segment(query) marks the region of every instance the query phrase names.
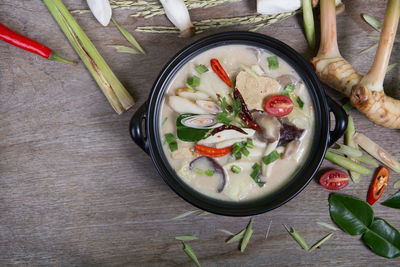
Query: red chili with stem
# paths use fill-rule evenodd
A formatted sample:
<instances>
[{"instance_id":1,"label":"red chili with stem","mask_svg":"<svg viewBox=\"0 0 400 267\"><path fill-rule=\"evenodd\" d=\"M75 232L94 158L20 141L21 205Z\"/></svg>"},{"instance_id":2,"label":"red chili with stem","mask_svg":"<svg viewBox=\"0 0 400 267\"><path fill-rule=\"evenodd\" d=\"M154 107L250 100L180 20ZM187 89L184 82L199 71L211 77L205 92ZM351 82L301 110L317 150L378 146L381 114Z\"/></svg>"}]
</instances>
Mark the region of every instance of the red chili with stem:
<instances>
[{"instance_id":1,"label":"red chili with stem","mask_svg":"<svg viewBox=\"0 0 400 267\"><path fill-rule=\"evenodd\" d=\"M6 42L25 50L41 56L47 59L55 61L64 62L70 64L76 64L76 63L63 58L58 55L48 47L40 43L15 32L0 23L0 38Z\"/></svg>"}]
</instances>

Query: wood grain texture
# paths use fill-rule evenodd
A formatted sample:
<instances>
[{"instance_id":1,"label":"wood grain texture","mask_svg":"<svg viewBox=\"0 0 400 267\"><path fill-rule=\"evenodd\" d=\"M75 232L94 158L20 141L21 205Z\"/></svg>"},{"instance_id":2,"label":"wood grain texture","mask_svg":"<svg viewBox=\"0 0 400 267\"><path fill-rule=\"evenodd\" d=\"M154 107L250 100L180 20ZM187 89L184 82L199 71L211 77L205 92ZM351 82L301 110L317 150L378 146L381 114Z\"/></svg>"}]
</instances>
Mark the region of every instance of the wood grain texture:
<instances>
[{"instance_id":1,"label":"wood grain texture","mask_svg":"<svg viewBox=\"0 0 400 267\"><path fill-rule=\"evenodd\" d=\"M398 260L389 260L376 256L363 245L359 238L337 231L331 239L319 249L311 253L301 250L283 228L281 224L293 225L311 245L330 231L317 225L316 220L331 223L328 211L328 192L313 182L297 197L279 209L255 217L254 225L255 231L245 252L238 251L237 244L225 244L226 235L218 230L222 228L235 232L241 230L250 218L235 218L212 215L201 216L193 215L181 220L169 220L174 216L194 208L174 194L157 174L149 157L131 141L128 131L128 123L135 111L146 99L154 80L165 63L178 51L195 40L213 33L231 30L247 30L249 26L232 27L206 32L191 39L182 39L173 34L133 33L147 51L147 55L120 55L106 45L127 43L113 25L102 28L89 13L74 16L102 54L116 74L138 101L133 109L121 116L116 115L82 63L74 67L66 64L50 62L0 41L0 266L192 266L174 235L196 234L200 239L189 243L204 266L387 266L400 265ZM77 56L43 4L41 0L0 0L0 21L12 29L44 43L65 57L76 60ZM363 74L372 64L374 51L359 56L360 51L375 42L366 37L376 33L360 19L360 12L367 12L382 20L386 1L355 1L346 1L346 12L338 18L339 42L342 54ZM289 44L307 58L314 54L306 47L300 15L261 29L260 32L277 38ZM354 117L356 128L378 142L400 159L399 131L375 126L354 109L350 114ZM255 1L242 1L205 10L195 10L191 12L194 19L251 14L255 12ZM131 10L114 10L114 17L132 33L138 25L170 25L164 16L157 16L147 20L129 17ZM383 218L400 229L399 211L377 204L373 207L377 217ZM388 74L385 85L389 94L400 97L400 68L396 67ZM342 192L365 199L371 177L363 176L360 184L347 186ZM384 199L396 191L392 185L400 176L392 172L390 185L383 195ZM85 8L85 1L64 1L69 9ZM400 62L399 46L395 45L391 62ZM327 93L340 101L344 98L327 87ZM269 236L265 241L265 232L271 219L272 224ZM332 166L325 163L321 171Z\"/></svg>"}]
</instances>

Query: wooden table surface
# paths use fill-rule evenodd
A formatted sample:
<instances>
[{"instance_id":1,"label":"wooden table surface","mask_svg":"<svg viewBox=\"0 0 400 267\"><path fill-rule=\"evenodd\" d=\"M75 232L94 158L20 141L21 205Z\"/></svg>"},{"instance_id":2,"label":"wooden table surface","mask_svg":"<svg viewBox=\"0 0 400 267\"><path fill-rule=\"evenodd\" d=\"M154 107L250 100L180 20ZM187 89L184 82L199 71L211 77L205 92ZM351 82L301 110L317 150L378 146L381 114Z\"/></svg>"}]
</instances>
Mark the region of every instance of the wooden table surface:
<instances>
[{"instance_id":1,"label":"wooden table surface","mask_svg":"<svg viewBox=\"0 0 400 267\"><path fill-rule=\"evenodd\" d=\"M332 223L328 211L328 192L315 182L311 182L304 191L284 206L265 214L254 216L254 234L245 252L238 251L237 244L224 244L227 235L217 230L222 228L236 233L248 224L249 218L237 218L212 215L199 216L195 214L180 220L171 220L174 216L196 209L176 195L163 181L157 173L149 157L131 140L128 130L129 121L134 112L146 99L154 80L165 63L178 51L195 40L213 33L231 30L247 30L251 26L238 26L205 32L191 39L182 39L173 34L134 33L136 27L142 25L170 25L164 15L147 19L129 17L133 10L114 10L114 17L126 28L132 32L147 51L147 55L118 54L108 44L128 44L113 25L102 27L90 13L74 15L116 74L136 99L138 104L121 116L117 116L82 63L75 66L47 61L0 41L0 266L150 266L193 265L174 236L195 233L200 239L189 243L204 266L249 266L254 265L289 266L297 265L340 266L400 266L399 260L389 260L377 256L364 246L359 237L347 235L340 230L321 248L311 253L304 252L285 231L282 224L294 226L310 245L331 231L316 225L317 221ZM78 57L41 0L0 0L0 21L16 31L46 44L62 55L75 61ZM374 43L368 36L376 33L360 19L360 13L368 12L382 20L386 1L355 1L346 1L346 12L338 18L339 42L342 54L362 73L366 73L372 63L374 51L359 55L360 51ZM301 15L264 27L259 31L288 43L308 59L314 53L307 48L301 25ZM356 128L378 142L400 159L399 131L376 126L356 111L352 110ZM230 17L255 13L255 1L243 1L191 12L193 20L225 16ZM400 212L376 203L374 207L375 214L400 229ZM364 176L359 184L351 184L341 192L365 199L371 176ZM400 98L399 66L387 75L385 82L389 93ZM392 185L400 176L392 171L391 181L382 198L386 198L396 191ZM64 1L69 9L86 8L85 1ZM390 62L400 62L400 47L396 45ZM327 88L328 94L343 102L344 98ZM271 231L266 241L265 232L272 219ZM325 162L323 170L330 165Z\"/></svg>"}]
</instances>

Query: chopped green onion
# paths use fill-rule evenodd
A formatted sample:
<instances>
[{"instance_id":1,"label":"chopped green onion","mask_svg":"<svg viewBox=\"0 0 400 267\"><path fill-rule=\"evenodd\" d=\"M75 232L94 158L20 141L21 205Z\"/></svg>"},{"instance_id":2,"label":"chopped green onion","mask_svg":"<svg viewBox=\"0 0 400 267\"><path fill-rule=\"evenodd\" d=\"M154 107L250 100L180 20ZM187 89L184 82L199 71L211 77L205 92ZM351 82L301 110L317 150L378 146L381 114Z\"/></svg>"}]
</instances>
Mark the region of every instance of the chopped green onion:
<instances>
[{"instance_id":1,"label":"chopped green onion","mask_svg":"<svg viewBox=\"0 0 400 267\"><path fill-rule=\"evenodd\" d=\"M252 225L253 223L253 218L251 218L249 224L248 224L244 233L244 235L240 245L240 250L242 253L244 252L251 237L253 233Z\"/></svg>"},{"instance_id":2,"label":"chopped green onion","mask_svg":"<svg viewBox=\"0 0 400 267\"><path fill-rule=\"evenodd\" d=\"M289 228L285 225L283 225L287 231L293 238L304 250L308 250L308 246L306 242L302 236L292 227Z\"/></svg>"},{"instance_id":3,"label":"chopped green onion","mask_svg":"<svg viewBox=\"0 0 400 267\"><path fill-rule=\"evenodd\" d=\"M269 154L265 156L263 156L262 160L265 165L267 165L277 160L278 158L279 160L280 154L275 150L273 151Z\"/></svg>"},{"instance_id":4,"label":"chopped green onion","mask_svg":"<svg viewBox=\"0 0 400 267\"><path fill-rule=\"evenodd\" d=\"M171 152L176 151L178 149L178 145L174 136L172 133L167 133L166 135L165 133L165 138L169 146Z\"/></svg>"},{"instance_id":5,"label":"chopped green onion","mask_svg":"<svg viewBox=\"0 0 400 267\"><path fill-rule=\"evenodd\" d=\"M292 83L287 84L284 88L284 92L285 91L289 93L294 91L295 87L296 86Z\"/></svg>"},{"instance_id":6,"label":"chopped green onion","mask_svg":"<svg viewBox=\"0 0 400 267\"><path fill-rule=\"evenodd\" d=\"M208 68L205 66L201 64L199 66L198 64L195 68L196 71L200 74L202 74L208 71Z\"/></svg>"},{"instance_id":7,"label":"chopped green onion","mask_svg":"<svg viewBox=\"0 0 400 267\"><path fill-rule=\"evenodd\" d=\"M303 18L305 32L309 47L314 50L315 48L316 43L315 30L314 19L312 5L311 0L302 0L302 4Z\"/></svg>"},{"instance_id":8,"label":"chopped green onion","mask_svg":"<svg viewBox=\"0 0 400 267\"><path fill-rule=\"evenodd\" d=\"M125 53L134 54L138 54L139 52L133 48L122 45L109 45L109 47L111 47L115 48L118 53Z\"/></svg>"},{"instance_id":9,"label":"chopped green onion","mask_svg":"<svg viewBox=\"0 0 400 267\"><path fill-rule=\"evenodd\" d=\"M344 157L345 156L338 155L328 151L329 152L326 152L325 158L333 163L346 169L349 170L357 172L361 174L371 174L371 171L365 167L361 165L356 163L349 159Z\"/></svg>"},{"instance_id":10,"label":"chopped green onion","mask_svg":"<svg viewBox=\"0 0 400 267\"><path fill-rule=\"evenodd\" d=\"M196 87L200 85L200 78L196 76L192 76L192 77L187 78L187 84L190 86Z\"/></svg>"},{"instance_id":11,"label":"chopped green onion","mask_svg":"<svg viewBox=\"0 0 400 267\"><path fill-rule=\"evenodd\" d=\"M205 174L208 176L213 176L214 175L214 171L209 169L205 171Z\"/></svg>"},{"instance_id":12,"label":"chopped green onion","mask_svg":"<svg viewBox=\"0 0 400 267\"><path fill-rule=\"evenodd\" d=\"M286 92L282 92L284 93L280 94L286 96L290 98L290 94Z\"/></svg>"},{"instance_id":13,"label":"chopped green onion","mask_svg":"<svg viewBox=\"0 0 400 267\"><path fill-rule=\"evenodd\" d=\"M175 236L175 238L176 240L185 241L197 240L199 238L195 235L184 235L180 236Z\"/></svg>"},{"instance_id":14,"label":"chopped green onion","mask_svg":"<svg viewBox=\"0 0 400 267\"><path fill-rule=\"evenodd\" d=\"M343 154L350 157L360 157L362 156L362 152L359 150L349 146L337 143L335 144L340 147L337 149L330 149L336 153Z\"/></svg>"},{"instance_id":15,"label":"chopped green onion","mask_svg":"<svg viewBox=\"0 0 400 267\"><path fill-rule=\"evenodd\" d=\"M259 187L262 187L265 183L265 182L261 180L260 176L261 172L261 167L258 163L254 163L253 167L252 165L253 170L251 174L250 175L252 179L256 182Z\"/></svg>"},{"instance_id":16,"label":"chopped green onion","mask_svg":"<svg viewBox=\"0 0 400 267\"><path fill-rule=\"evenodd\" d=\"M241 152L238 152L234 154L236 160L237 160L241 159L242 155Z\"/></svg>"},{"instance_id":17,"label":"chopped green onion","mask_svg":"<svg viewBox=\"0 0 400 267\"><path fill-rule=\"evenodd\" d=\"M332 233L331 233L327 235L320 240L318 241L313 245L311 247L308 251L310 252L319 247L320 246L330 238L332 238L330 237L334 234Z\"/></svg>"},{"instance_id":18,"label":"chopped green onion","mask_svg":"<svg viewBox=\"0 0 400 267\"><path fill-rule=\"evenodd\" d=\"M269 56L271 57L267 57L267 58L269 69L277 69L279 68L279 64L277 56Z\"/></svg>"},{"instance_id":19,"label":"chopped green onion","mask_svg":"<svg viewBox=\"0 0 400 267\"><path fill-rule=\"evenodd\" d=\"M235 165L232 165L231 170L233 173L240 173L241 172L241 168Z\"/></svg>"},{"instance_id":20,"label":"chopped green onion","mask_svg":"<svg viewBox=\"0 0 400 267\"><path fill-rule=\"evenodd\" d=\"M244 146L242 142L238 142L234 144L232 148L232 153L235 154L239 152L240 152L243 147Z\"/></svg>"},{"instance_id":21,"label":"chopped green onion","mask_svg":"<svg viewBox=\"0 0 400 267\"><path fill-rule=\"evenodd\" d=\"M253 140L249 138L248 138L246 143L246 147L249 148L254 148Z\"/></svg>"},{"instance_id":22,"label":"chopped green onion","mask_svg":"<svg viewBox=\"0 0 400 267\"><path fill-rule=\"evenodd\" d=\"M133 35L121 26L112 18L111 19L112 21L125 38L137 49L142 53L145 54L145 52L144 50L136 40Z\"/></svg>"},{"instance_id":23,"label":"chopped green onion","mask_svg":"<svg viewBox=\"0 0 400 267\"><path fill-rule=\"evenodd\" d=\"M347 112L351 110L355 108L354 107L351 103L350 101L347 102L341 107Z\"/></svg>"},{"instance_id":24,"label":"chopped green onion","mask_svg":"<svg viewBox=\"0 0 400 267\"><path fill-rule=\"evenodd\" d=\"M241 150L242 154L247 157L250 153L248 149L245 147L244 146Z\"/></svg>"},{"instance_id":25,"label":"chopped green onion","mask_svg":"<svg viewBox=\"0 0 400 267\"><path fill-rule=\"evenodd\" d=\"M301 96L297 96L296 101L301 109L303 109L304 105L304 103L300 97Z\"/></svg>"},{"instance_id":26,"label":"chopped green onion","mask_svg":"<svg viewBox=\"0 0 400 267\"><path fill-rule=\"evenodd\" d=\"M184 251L195 264L199 267L200 267L200 264L193 250L190 246L183 242L182 242L184 246Z\"/></svg>"},{"instance_id":27,"label":"chopped green onion","mask_svg":"<svg viewBox=\"0 0 400 267\"><path fill-rule=\"evenodd\" d=\"M228 244L242 239L244 235L245 231L245 229L242 230L238 233L232 236L226 240L226 244L227 242Z\"/></svg>"},{"instance_id":28,"label":"chopped green onion","mask_svg":"<svg viewBox=\"0 0 400 267\"><path fill-rule=\"evenodd\" d=\"M203 174L203 171L201 169L197 168L195 169L195 173L199 174L199 175Z\"/></svg>"},{"instance_id":29,"label":"chopped green onion","mask_svg":"<svg viewBox=\"0 0 400 267\"><path fill-rule=\"evenodd\" d=\"M175 217L170 220L177 220L188 216L198 211L196 210L191 210L193 211L188 211L176 216L177 217Z\"/></svg>"}]
</instances>

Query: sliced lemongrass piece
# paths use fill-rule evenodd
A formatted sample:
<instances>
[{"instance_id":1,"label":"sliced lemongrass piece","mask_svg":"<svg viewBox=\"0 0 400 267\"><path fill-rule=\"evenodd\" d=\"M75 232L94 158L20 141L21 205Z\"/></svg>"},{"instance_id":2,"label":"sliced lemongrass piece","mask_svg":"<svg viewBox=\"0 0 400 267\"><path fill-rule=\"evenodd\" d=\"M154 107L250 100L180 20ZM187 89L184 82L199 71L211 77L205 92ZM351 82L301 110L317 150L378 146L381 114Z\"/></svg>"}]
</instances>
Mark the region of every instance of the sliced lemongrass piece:
<instances>
[{"instance_id":1,"label":"sliced lemongrass piece","mask_svg":"<svg viewBox=\"0 0 400 267\"><path fill-rule=\"evenodd\" d=\"M338 155L328 151L329 152L326 152L325 158L333 163L346 169L349 170L357 172L361 174L371 174L372 172L368 169L365 167L361 165L356 163L349 159L344 157L345 156Z\"/></svg>"},{"instance_id":2,"label":"sliced lemongrass piece","mask_svg":"<svg viewBox=\"0 0 400 267\"><path fill-rule=\"evenodd\" d=\"M314 50L315 48L316 43L315 30L314 19L312 5L311 0L302 0L303 19L305 32L309 47Z\"/></svg>"},{"instance_id":3,"label":"sliced lemongrass piece","mask_svg":"<svg viewBox=\"0 0 400 267\"><path fill-rule=\"evenodd\" d=\"M240 251L243 252L244 252L251 237L253 233L252 225L253 223L253 218L251 218L250 221L247 226L244 233L243 238L240 245Z\"/></svg>"},{"instance_id":4,"label":"sliced lemongrass piece","mask_svg":"<svg viewBox=\"0 0 400 267\"><path fill-rule=\"evenodd\" d=\"M197 258L197 257L194 252L192 248L184 242L182 242L184 246L183 250L196 265L196 266L200 267L200 263Z\"/></svg>"},{"instance_id":5,"label":"sliced lemongrass piece","mask_svg":"<svg viewBox=\"0 0 400 267\"><path fill-rule=\"evenodd\" d=\"M272 220L271 220L267 229L266 236L265 234L265 239L267 239L269 235L270 229L272 224Z\"/></svg>"},{"instance_id":6,"label":"sliced lemongrass piece","mask_svg":"<svg viewBox=\"0 0 400 267\"><path fill-rule=\"evenodd\" d=\"M327 235L313 245L311 247L308 251L310 252L319 247L320 246L329 239L330 239L333 234L334 233L331 233Z\"/></svg>"},{"instance_id":7,"label":"sliced lemongrass piece","mask_svg":"<svg viewBox=\"0 0 400 267\"><path fill-rule=\"evenodd\" d=\"M175 238L176 240L185 241L197 240L199 238L195 235L183 235L179 236L175 236Z\"/></svg>"},{"instance_id":8,"label":"sliced lemongrass piece","mask_svg":"<svg viewBox=\"0 0 400 267\"><path fill-rule=\"evenodd\" d=\"M245 230L247 229L244 229L242 230L238 233L232 236L226 240L226 242L227 244L235 242L241 240L244 236Z\"/></svg>"},{"instance_id":9,"label":"sliced lemongrass piece","mask_svg":"<svg viewBox=\"0 0 400 267\"><path fill-rule=\"evenodd\" d=\"M171 220L176 220L184 218L192 214L197 212L197 210L191 210L193 211L188 211L178 215L177 216L172 218Z\"/></svg>"},{"instance_id":10,"label":"sliced lemongrass piece","mask_svg":"<svg viewBox=\"0 0 400 267\"><path fill-rule=\"evenodd\" d=\"M90 72L104 94L116 112L120 114L129 109L135 102L133 98L117 78L93 44L60 0L44 0L44 2L66 36Z\"/></svg>"},{"instance_id":11,"label":"sliced lemongrass piece","mask_svg":"<svg viewBox=\"0 0 400 267\"><path fill-rule=\"evenodd\" d=\"M345 145L346 145L355 149L358 150L358 146L356 142L355 142L353 138L355 133L355 129L354 122L351 116L349 114L348 119L348 124L347 128L345 132ZM362 175L358 173L353 171L348 171L350 172L350 176L354 183L359 183L361 176ZM350 159L357 163L359 163L354 158L350 157Z\"/></svg>"},{"instance_id":12,"label":"sliced lemongrass piece","mask_svg":"<svg viewBox=\"0 0 400 267\"><path fill-rule=\"evenodd\" d=\"M379 165L377 161L370 157L366 155L362 155L361 157L354 158L358 161L364 163L368 165L376 168L380 166Z\"/></svg>"},{"instance_id":13,"label":"sliced lemongrass piece","mask_svg":"<svg viewBox=\"0 0 400 267\"><path fill-rule=\"evenodd\" d=\"M366 136L365 135L360 133L356 133L354 137L354 140L366 151L375 158L393 170L397 172L400 172L400 164L394 157L381 147Z\"/></svg>"},{"instance_id":14,"label":"sliced lemongrass piece","mask_svg":"<svg viewBox=\"0 0 400 267\"><path fill-rule=\"evenodd\" d=\"M337 143L336 142L335 146L340 148L335 149L337 148L332 149L330 149L336 153L343 154L347 156L354 157L360 157L362 156L362 152L356 149L349 146Z\"/></svg>"},{"instance_id":15,"label":"sliced lemongrass piece","mask_svg":"<svg viewBox=\"0 0 400 267\"><path fill-rule=\"evenodd\" d=\"M225 229L219 229L217 230L231 236L233 236L236 235L231 232Z\"/></svg>"},{"instance_id":16,"label":"sliced lemongrass piece","mask_svg":"<svg viewBox=\"0 0 400 267\"><path fill-rule=\"evenodd\" d=\"M377 31L380 32L381 32L382 28L382 23L377 20L372 16L368 14L364 13L360 15L364 20L368 24Z\"/></svg>"},{"instance_id":17,"label":"sliced lemongrass piece","mask_svg":"<svg viewBox=\"0 0 400 267\"><path fill-rule=\"evenodd\" d=\"M327 223L317 221L319 222L316 223L328 229L336 231L339 230L339 229L332 225Z\"/></svg>"},{"instance_id":18,"label":"sliced lemongrass piece","mask_svg":"<svg viewBox=\"0 0 400 267\"><path fill-rule=\"evenodd\" d=\"M304 250L308 250L308 246L306 242L302 236L292 227L289 228L285 225L283 225L287 231L292 237Z\"/></svg>"},{"instance_id":19,"label":"sliced lemongrass piece","mask_svg":"<svg viewBox=\"0 0 400 267\"><path fill-rule=\"evenodd\" d=\"M372 45L364 49L359 53L360 55L365 53L378 47L378 44L373 44L375 45Z\"/></svg>"},{"instance_id":20,"label":"sliced lemongrass piece","mask_svg":"<svg viewBox=\"0 0 400 267\"><path fill-rule=\"evenodd\" d=\"M204 216L209 215L212 213L205 211L204 211L199 214L197 215L200 216Z\"/></svg>"},{"instance_id":21,"label":"sliced lemongrass piece","mask_svg":"<svg viewBox=\"0 0 400 267\"><path fill-rule=\"evenodd\" d=\"M130 47L129 47L122 45L109 45L107 46L115 48L118 53L123 53L136 54L140 53L138 51Z\"/></svg>"},{"instance_id":22,"label":"sliced lemongrass piece","mask_svg":"<svg viewBox=\"0 0 400 267\"><path fill-rule=\"evenodd\" d=\"M400 178L399 180L395 182L393 186L395 189L399 189L400 187Z\"/></svg>"},{"instance_id":23,"label":"sliced lemongrass piece","mask_svg":"<svg viewBox=\"0 0 400 267\"><path fill-rule=\"evenodd\" d=\"M141 53L146 54L144 50L137 41L134 37L133 35L120 25L112 18L113 19L111 19L114 24L125 38L137 49L141 52Z\"/></svg>"},{"instance_id":24,"label":"sliced lemongrass piece","mask_svg":"<svg viewBox=\"0 0 400 267\"><path fill-rule=\"evenodd\" d=\"M386 72L386 73L393 69L395 67L397 67L395 66L399 63L394 63L389 65L388 66Z\"/></svg>"}]
</instances>

